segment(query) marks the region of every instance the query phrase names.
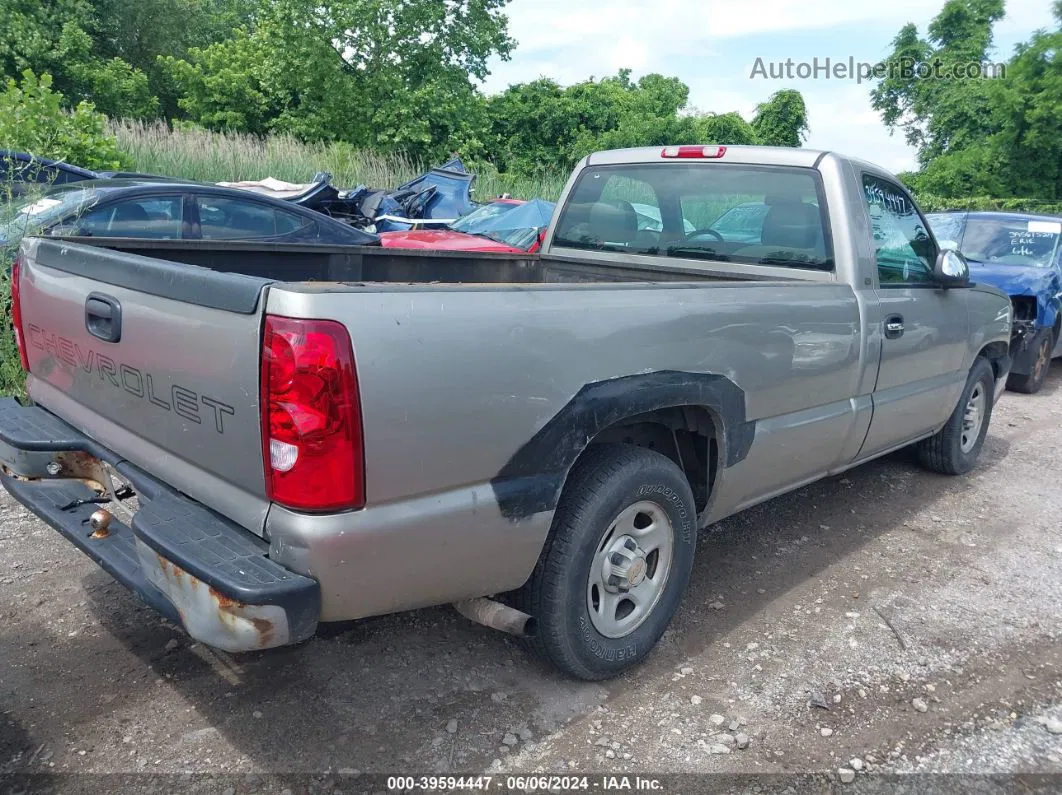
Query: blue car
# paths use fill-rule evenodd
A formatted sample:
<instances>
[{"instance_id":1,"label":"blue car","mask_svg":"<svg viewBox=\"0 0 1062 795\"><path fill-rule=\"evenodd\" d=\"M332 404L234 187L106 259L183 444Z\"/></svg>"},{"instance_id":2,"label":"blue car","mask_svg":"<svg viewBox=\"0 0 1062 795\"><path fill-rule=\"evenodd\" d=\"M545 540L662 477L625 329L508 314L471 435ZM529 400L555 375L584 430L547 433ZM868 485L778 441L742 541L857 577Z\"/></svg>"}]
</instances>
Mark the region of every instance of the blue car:
<instances>
[{"instance_id":1,"label":"blue car","mask_svg":"<svg viewBox=\"0 0 1062 795\"><path fill-rule=\"evenodd\" d=\"M949 211L926 216L941 247L957 248L969 260L972 280L992 285L1006 292L1011 298L1014 310L1011 345L1012 369L1007 385L1011 390L1028 394L1036 393L1042 387L1053 358L1062 355L1060 332L1062 325L1062 217L1010 212Z\"/></svg>"},{"instance_id":2,"label":"blue car","mask_svg":"<svg viewBox=\"0 0 1062 795\"><path fill-rule=\"evenodd\" d=\"M0 150L0 185L3 185L6 193L16 197L23 195L28 187L32 185L43 186L58 185L99 178L95 172L66 163L25 153L6 150Z\"/></svg>"}]
</instances>

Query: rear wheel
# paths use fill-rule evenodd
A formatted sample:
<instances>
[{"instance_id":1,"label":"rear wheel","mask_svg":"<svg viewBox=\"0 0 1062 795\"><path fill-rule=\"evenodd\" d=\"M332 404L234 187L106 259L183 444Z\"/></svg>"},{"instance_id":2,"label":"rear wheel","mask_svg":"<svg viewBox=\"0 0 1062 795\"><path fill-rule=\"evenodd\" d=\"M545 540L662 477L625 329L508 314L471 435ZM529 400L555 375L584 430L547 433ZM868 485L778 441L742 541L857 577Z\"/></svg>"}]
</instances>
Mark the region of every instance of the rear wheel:
<instances>
[{"instance_id":1,"label":"rear wheel","mask_svg":"<svg viewBox=\"0 0 1062 795\"><path fill-rule=\"evenodd\" d=\"M555 515L550 537L530 580L517 595L517 604L536 619L536 630L529 642L535 651L567 674L587 681L611 678L645 659L673 617L690 578L696 541L696 509L691 489L682 471L667 456L626 444L592 446L573 468Z\"/></svg>"},{"instance_id":2,"label":"rear wheel","mask_svg":"<svg viewBox=\"0 0 1062 795\"><path fill-rule=\"evenodd\" d=\"M1033 357L1029 374L1013 374L1008 377L1007 388L1013 391L1028 394L1034 394L1041 389L1050 368L1052 354L1055 340L1053 329L1042 329L1032 344Z\"/></svg>"},{"instance_id":3,"label":"rear wheel","mask_svg":"<svg viewBox=\"0 0 1062 795\"><path fill-rule=\"evenodd\" d=\"M919 461L928 469L945 474L964 474L973 468L982 449L992 414L995 383L994 372L990 363L984 358L978 358L971 369L964 389L956 407L945 426L935 435L919 443L918 448Z\"/></svg>"}]
</instances>

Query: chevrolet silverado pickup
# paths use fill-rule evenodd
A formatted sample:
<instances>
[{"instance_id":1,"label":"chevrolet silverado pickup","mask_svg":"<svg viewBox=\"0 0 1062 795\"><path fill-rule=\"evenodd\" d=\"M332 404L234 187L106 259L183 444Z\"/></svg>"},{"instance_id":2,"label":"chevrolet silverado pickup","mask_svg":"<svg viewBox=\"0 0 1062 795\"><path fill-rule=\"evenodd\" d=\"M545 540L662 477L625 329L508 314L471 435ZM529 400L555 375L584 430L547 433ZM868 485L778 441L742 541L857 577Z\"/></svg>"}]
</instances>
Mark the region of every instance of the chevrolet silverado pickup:
<instances>
[{"instance_id":1,"label":"chevrolet silverado pickup","mask_svg":"<svg viewBox=\"0 0 1062 795\"><path fill-rule=\"evenodd\" d=\"M0 461L5 488L144 601L203 643L231 653L294 644L312 637L318 624L447 603L485 625L513 632L569 676L608 679L644 659L670 623L689 581L699 529L761 501L913 444L927 469L959 476L974 467L1010 368L1011 302L997 289L973 284L962 253L940 249L917 206L896 178L868 163L827 152L751 147L682 146L596 152L576 165L537 255L234 243L37 237L24 241L13 274L13 315L29 398L0 401ZM750 218L732 238L729 210L739 205ZM649 210L660 223L638 223Z\"/></svg>"}]
</instances>

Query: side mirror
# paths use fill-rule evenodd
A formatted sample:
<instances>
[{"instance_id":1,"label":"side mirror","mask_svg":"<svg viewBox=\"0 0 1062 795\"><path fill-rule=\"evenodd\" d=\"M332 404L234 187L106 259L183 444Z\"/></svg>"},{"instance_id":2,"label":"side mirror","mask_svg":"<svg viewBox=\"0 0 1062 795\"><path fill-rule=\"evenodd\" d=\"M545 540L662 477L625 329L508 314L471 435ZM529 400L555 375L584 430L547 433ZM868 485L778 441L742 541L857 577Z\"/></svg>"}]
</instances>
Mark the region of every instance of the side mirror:
<instances>
[{"instance_id":1,"label":"side mirror","mask_svg":"<svg viewBox=\"0 0 1062 795\"><path fill-rule=\"evenodd\" d=\"M944 249L938 255L934 269L934 280L943 287L960 287L967 286L970 282L970 272L969 265L965 257L957 249Z\"/></svg>"}]
</instances>

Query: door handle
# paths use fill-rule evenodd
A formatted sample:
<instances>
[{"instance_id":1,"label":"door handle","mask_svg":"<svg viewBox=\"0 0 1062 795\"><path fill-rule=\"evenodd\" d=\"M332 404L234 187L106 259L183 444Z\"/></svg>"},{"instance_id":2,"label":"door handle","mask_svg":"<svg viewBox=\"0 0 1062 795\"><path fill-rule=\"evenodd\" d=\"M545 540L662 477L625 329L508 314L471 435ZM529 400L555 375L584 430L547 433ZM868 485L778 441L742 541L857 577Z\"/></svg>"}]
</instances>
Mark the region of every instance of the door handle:
<instances>
[{"instance_id":1,"label":"door handle","mask_svg":"<svg viewBox=\"0 0 1062 795\"><path fill-rule=\"evenodd\" d=\"M121 338L121 323L122 317L121 306L117 299L101 293L94 293L88 295L85 306L85 321L87 330L93 336L108 343L118 343Z\"/></svg>"},{"instance_id":2,"label":"door handle","mask_svg":"<svg viewBox=\"0 0 1062 795\"><path fill-rule=\"evenodd\" d=\"M904 324L903 317L899 315L892 315L885 319L885 335L886 339L895 339L901 337L904 332Z\"/></svg>"}]
</instances>

